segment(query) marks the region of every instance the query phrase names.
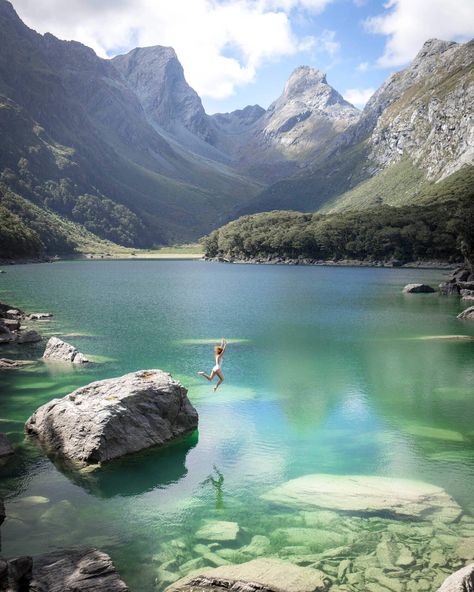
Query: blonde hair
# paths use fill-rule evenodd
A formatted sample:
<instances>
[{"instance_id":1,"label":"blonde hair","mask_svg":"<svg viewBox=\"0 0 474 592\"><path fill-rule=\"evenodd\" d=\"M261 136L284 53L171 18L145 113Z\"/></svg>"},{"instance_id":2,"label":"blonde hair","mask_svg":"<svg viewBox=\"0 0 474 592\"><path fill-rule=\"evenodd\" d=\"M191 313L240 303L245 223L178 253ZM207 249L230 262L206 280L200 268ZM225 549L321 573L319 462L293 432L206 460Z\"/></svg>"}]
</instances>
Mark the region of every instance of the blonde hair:
<instances>
[{"instance_id":1,"label":"blonde hair","mask_svg":"<svg viewBox=\"0 0 474 592\"><path fill-rule=\"evenodd\" d=\"M215 346L214 349L215 353L219 355L220 354L223 352L223 348L220 346Z\"/></svg>"}]
</instances>

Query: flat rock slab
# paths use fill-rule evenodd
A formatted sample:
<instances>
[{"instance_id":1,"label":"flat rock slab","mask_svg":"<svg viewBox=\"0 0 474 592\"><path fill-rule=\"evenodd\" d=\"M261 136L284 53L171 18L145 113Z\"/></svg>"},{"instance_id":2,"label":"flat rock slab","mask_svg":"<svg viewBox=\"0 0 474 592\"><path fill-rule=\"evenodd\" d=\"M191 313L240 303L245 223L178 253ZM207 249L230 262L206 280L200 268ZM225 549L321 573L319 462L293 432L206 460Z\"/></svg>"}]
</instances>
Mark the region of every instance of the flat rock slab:
<instances>
[{"instance_id":1,"label":"flat rock slab","mask_svg":"<svg viewBox=\"0 0 474 592\"><path fill-rule=\"evenodd\" d=\"M429 285L413 283L414 284L410 284L406 285L403 289L403 293L432 293L436 291L430 286Z\"/></svg>"},{"instance_id":2,"label":"flat rock slab","mask_svg":"<svg viewBox=\"0 0 474 592\"><path fill-rule=\"evenodd\" d=\"M437 591L438 592L474 592L474 564L471 564L455 572L446 579Z\"/></svg>"},{"instance_id":3,"label":"flat rock slab","mask_svg":"<svg viewBox=\"0 0 474 592\"><path fill-rule=\"evenodd\" d=\"M219 592L223 590L230 590L236 592L314 592L326 590L326 583L322 572L312 568L300 567L286 561L275 559L256 559L242 564L222 566L214 569L200 569L197 573L191 574L179 580L166 589L166 592L199 592L203 590L207 592Z\"/></svg>"},{"instance_id":4,"label":"flat rock slab","mask_svg":"<svg viewBox=\"0 0 474 592\"><path fill-rule=\"evenodd\" d=\"M457 316L458 319L469 320L474 320L474 306L472 306L466 309Z\"/></svg>"},{"instance_id":5,"label":"flat rock slab","mask_svg":"<svg viewBox=\"0 0 474 592\"><path fill-rule=\"evenodd\" d=\"M90 362L85 355L80 352L72 345L56 337L51 337L48 341L43 355L43 359L65 362L70 362L76 364L82 364Z\"/></svg>"},{"instance_id":6,"label":"flat rock slab","mask_svg":"<svg viewBox=\"0 0 474 592\"><path fill-rule=\"evenodd\" d=\"M0 370L17 369L25 366L34 364L34 361L26 360L14 360L6 358L0 358Z\"/></svg>"},{"instance_id":7,"label":"flat rock slab","mask_svg":"<svg viewBox=\"0 0 474 592\"><path fill-rule=\"evenodd\" d=\"M69 592L74 591L89 592L127 592L128 588L116 572L111 559L106 553L93 549L87 549L76 551L63 551L40 556L33 559L33 575L29 588L30 592Z\"/></svg>"},{"instance_id":8,"label":"flat rock slab","mask_svg":"<svg viewBox=\"0 0 474 592\"><path fill-rule=\"evenodd\" d=\"M462 513L460 506L440 487L422 482L409 480L374 476L344 476L321 474L313 474L304 476L287 482L262 495L263 499L283 505L305 509L323 508L357 514L384 514L395 516L451 522L457 519Z\"/></svg>"},{"instance_id":9,"label":"flat rock slab","mask_svg":"<svg viewBox=\"0 0 474 592\"><path fill-rule=\"evenodd\" d=\"M60 399L55 399L40 407L25 423L25 432L38 438L40 442L49 452L58 454L77 465L98 464L153 446L162 445L194 431L198 424L198 415L187 396L187 389L165 372L156 369L136 372L116 378L91 383Z\"/></svg>"},{"instance_id":10,"label":"flat rock slab","mask_svg":"<svg viewBox=\"0 0 474 592\"><path fill-rule=\"evenodd\" d=\"M231 542L237 539L240 529L238 523L227 521L209 521L196 532L195 538L210 541Z\"/></svg>"}]
</instances>

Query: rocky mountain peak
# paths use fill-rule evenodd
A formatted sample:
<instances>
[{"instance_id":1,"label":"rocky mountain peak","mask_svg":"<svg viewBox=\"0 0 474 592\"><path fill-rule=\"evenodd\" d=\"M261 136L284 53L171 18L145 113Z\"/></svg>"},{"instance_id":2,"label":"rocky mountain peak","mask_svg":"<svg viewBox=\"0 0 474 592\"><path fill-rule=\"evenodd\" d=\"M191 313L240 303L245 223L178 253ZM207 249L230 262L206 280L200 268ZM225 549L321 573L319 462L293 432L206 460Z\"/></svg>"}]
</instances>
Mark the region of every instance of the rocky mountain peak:
<instances>
[{"instance_id":1,"label":"rocky mountain peak","mask_svg":"<svg viewBox=\"0 0 474 592\"><path fill-rule=\"evenodd\" d=\"M307 91L311 88L316 88L320 85L327 84L326 75L323 71L306 66L298 66L291 74L286 83L283 94L287 96L298 95Z\"/></svg>"},{"instance_id":2,"label":"rocky mountain peak","mask_svg":"<svg viewBox=\"0 0 474 592\"><path fill-rule=\"evenodd\" d=\"M112 62L138 97L150 121L163 129L173 132L179 127L186 129L206 141L211 141L212 132L200 98L197 94L188 84L185 78L183 69L173 48L161 46L152 46L143 48L137 48L124 55L113 57Z\"/></svg>"}]
</instances>

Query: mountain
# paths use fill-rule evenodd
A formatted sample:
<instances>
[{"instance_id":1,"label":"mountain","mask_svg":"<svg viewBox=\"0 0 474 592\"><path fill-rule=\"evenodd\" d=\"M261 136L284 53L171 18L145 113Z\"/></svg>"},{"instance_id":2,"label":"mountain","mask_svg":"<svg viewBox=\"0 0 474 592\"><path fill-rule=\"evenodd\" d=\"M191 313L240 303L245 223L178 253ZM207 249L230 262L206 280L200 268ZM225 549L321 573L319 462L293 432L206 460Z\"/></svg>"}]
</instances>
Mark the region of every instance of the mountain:
<instances>
[{"instance_id":1,"label":"mountain","mask_svg":"<svg viewBox=\"0 0 474 592\"><path fill-rule=\"evenodd\" d=\"M258 186L222 165L219 169L176 148L151 125L138 98L110 60L102 60L90 49L79 43L62 41L49 34L39 35L24 25L9 2L0 0L0 131L2 138L0 149L0 182L8 189L40 206L78 222L101 237L124 244L140 246L194 239L211 229L238 203L255 195Z\"/></svg>"},{"instance_id":2,"label":"mountain","mask_svg":"<svg viewBox=\"0 0 474 592\"><path fill-rule=\"evenodd\" d=\"M40 35L23 24L8 1L0 0L0 211L8 217L8 232L0 233L0 246L11 245L15 220L21 230L23 253L40 245L50 252L61 252L107 241L135 247L194 240L241 214L278 209L336 212L388 204L398 206L429 198L441 181L448 180L448 194L461 189L465 195L472 170L474 140L471 121L473 98L473 42L462 44L429 39L409 67L392 75L373 96L361 113L328 84L325 73L303 65L292 72L279 98L266 110L256 104L230 113L207 114L197 93L189 85L173 48L159 46L138 48L112 59L102 59L82 43L60 40L50 34Z\"/></svg>"},{"instance_id":3,"label":"mountain","mask_svg":"<svg viewBox=\"0 0 474 592\"><path fill-rule=\"evenodd\" d=\"M214 161L227 163L244 175L264 183L290 175L307 160L314 158L318 150L359 119L360 113L329 85L323 72L304 66L297 68L290 76L280 97L266 111L256 104L227 114L207 115L197 94L186 82L183 70L173 49L159 46L135 49L125 55L114 57L112 62L125 79L130 88L137 95L150 122L177 148L181 147Z\"/></svg>"},{"instance_id":4,"label":"mountain","mask_svg":"<svg viewBox=\"0 0 474 592\"><path fill-rule=\"evenodd\" d=\"M358 121L353 124L327 144L310 166L293 178L276 183L264 190L249 207L241 208L238 213L246 213L276 209L289 209L312 211L323 208L327 211L365 207L385 203L398 205L408 203L429 186L466 167L472 166L474 145L471 118L474 89L474 42L460 44L436 40L428 40L408 68L392 75L370 99Z\"/></svg>"}]
</instances>

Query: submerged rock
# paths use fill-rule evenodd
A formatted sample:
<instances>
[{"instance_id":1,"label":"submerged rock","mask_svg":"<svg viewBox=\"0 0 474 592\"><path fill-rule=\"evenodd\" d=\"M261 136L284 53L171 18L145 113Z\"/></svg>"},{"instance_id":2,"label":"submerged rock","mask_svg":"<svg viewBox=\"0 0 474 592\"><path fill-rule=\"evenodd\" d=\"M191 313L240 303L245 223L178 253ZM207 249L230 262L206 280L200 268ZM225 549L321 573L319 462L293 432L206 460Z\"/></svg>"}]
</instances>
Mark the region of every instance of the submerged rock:
<instances>
[{"instance_id":1,"label":"submerged rock","mask_svg":"<svg viewBox=\"0 0 474 592\"><path fill-rule=\"evenodd\" d=\"M202 540L226 542L234 541L237 539L240 529L238 523L226 521L209 521L197 531L195 537Z\"/></svg>"},{"instance_id":2,"label":"submerged rock","mask_svg":"<svg viewBox=\"0 0 474 592\"><path fill-rule=\"evenodd\" d=\"M305 509L324 508L339 511L368 514L386 514L394 516L409 517L416 519L435 519L441 522L453 522L463 513L460 507L441 487L417 481L374 476L344 476L320 474L313 474L291 480L273 489L262 496L266 500L280 504Z\"/></svg>"},{"instance_id":3,"label":"submerged rock","mask_svg":"<svg viewBox=\"0 0 474 592\"><path fill-rule=\"evenodd\" d=\"M0 370L16 369L28 365L34 364L35 362L34 361L26 360L14 360L6 358L0 358Z\"/></svg>"},{"instance_id":4,"label":"submerged rock","mask_svg":"<svg viewBox=\"0 0 474 592\"><path fill-rule=\"evenodd\" d=\"M314 592L325 590L327 586L322 572L312 568L298 566L286 561L274 559L257 559L241 564L224 566L213 569L199 569L199 573L191 574L181 579L167 588L165 592L199 592L203 590L211 592L220 592L224 590L231 590L237 592Z\"/></svg>"},{"instance_id":5,"label":"submerged rock","mask_svg":"<svg viewBox=\"0 0 474 592\"><path fill-rule=\"evenodd\" d=\"M33 592L62 592L79 591L110 592L127 592L128 588L125 583L121 580L114 567L111 558L105 553L92 548L83 550L64 551L43 555L33 559L33 574L29 590Z\"/></svg>"},{"instance_id":6,"label":"submerged rock","mask_svg":"<svg viewBox=\"0 0 474 592\"><path fill-rule=\"evenodd\" d=\"M26 432L37 437L48 450L80 465L99 464L152 446L164 444L194 431L198 424L198 415L187 396L187 390L167 373L160 370L149 370L135 372L116 378L93 382L60 399L55 399L39 408L28 420L25 425Z\"/></svg>"},{"instance_id":7,"label":"submerged rock","mask_svg":"<svg viewBox=\"0 0 474 592\"><path fill-rule=\"evenodd\" d=\"M56 337L51 337L48 341L43 355L43 359L67 362L71 362L75 364L89 363L89 360L73 346Z\"/></svg>"},{"instance_id":8,"label":"submerged rock","mask_svg":"<svg viewBox=\"0 0 474 592\"><path fill-rule=\"evenodd\" d=\"M21 333L18 335L17 342L20 344L31 343L35 343L41 341L42 339L41 335L35 331L33 330L29 330L31 331L26 331L25 333Z\"/></svg>"},{"instance_id":9,"label":"submerged rock","mask_svg":"<svg viewBox=\"0 0 474 592\"><path fill-rule=\"evenodd\" d=\"M472 306L466 309L457 316L458 319L469 320L474 320L474 306Z\"/></svg>"},{"instance_id":10,"label":"submerged rock","mask_svg":"<svg viewBox=\"0 0 474 592\"><path fill-rule=\"evenodd\" d=\"M403 293L432 293L436 291L430 286L429 285L413 283L414 284L410 284L406 285L403 289Z\"/></svg>"},{"instance_id":11,"label":"submerged rock","mask_svg":"<svg viewBox=\"0 0 474 592\"><path fill-rule=\"evenodd\" d=\"M474 592L474 564L471 564L457 571L448 577L439 588L436 592Z\"/></svg>"}]
</instances>

